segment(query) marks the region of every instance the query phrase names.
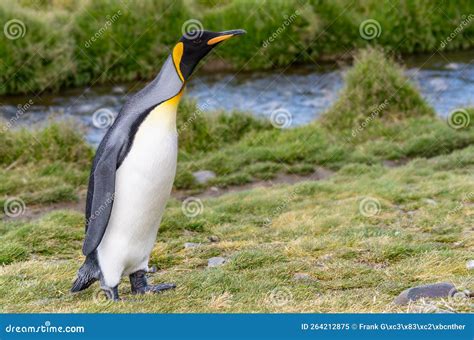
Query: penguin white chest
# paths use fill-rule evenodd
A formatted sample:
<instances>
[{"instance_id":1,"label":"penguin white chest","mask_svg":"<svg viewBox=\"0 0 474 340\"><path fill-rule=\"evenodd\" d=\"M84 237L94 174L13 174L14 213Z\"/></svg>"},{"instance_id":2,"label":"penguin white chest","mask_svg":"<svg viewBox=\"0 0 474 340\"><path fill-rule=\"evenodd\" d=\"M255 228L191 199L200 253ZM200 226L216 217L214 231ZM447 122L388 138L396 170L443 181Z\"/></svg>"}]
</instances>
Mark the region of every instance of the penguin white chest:
<instances>
[{"instance_id":1,"label":"penguin white chest","mask_svg":"<svg viewBox=\"0 0 474 340\"><path fill-rule=\"evenodd\" d=\"M116 173L116 183L114 201L110 219L104 236L98 248L98 259L105 278L120 275L128 274L147 267L149 256L154 244L161 218L171 191L176 171L178 148L176 126L176 110L177 104L165 102L153 110L142 123L135 134L132 145L127 155Z\"/></svg>"}]
</instances>

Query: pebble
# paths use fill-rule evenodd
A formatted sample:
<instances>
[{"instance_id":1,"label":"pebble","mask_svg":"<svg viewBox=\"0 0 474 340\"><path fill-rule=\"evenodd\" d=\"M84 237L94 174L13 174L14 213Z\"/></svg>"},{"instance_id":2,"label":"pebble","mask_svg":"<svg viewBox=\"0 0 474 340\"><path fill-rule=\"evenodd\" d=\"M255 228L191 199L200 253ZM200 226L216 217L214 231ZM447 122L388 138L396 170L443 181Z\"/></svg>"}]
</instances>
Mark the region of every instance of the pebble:
<instances>
[{"instance_id":1,"label":"pebble","mask_svg":"<svg viewBox=\"0 0 474 340\"><path fill-rule=\"evenodd\" d=\"M212 242L219 242L220 240L218 236L212 235L208 237L209 241Z\"/></svg>"},{"instance_id":2,"label":"pebble","mask_svg":"<svg viewBox=\"0 0 474 340\"><path fill-rule=\"evenodd\" d=\"M221 257L213 257L209 259L208 260L208 267L217 267L222 265L226 263L228 261L225 258Z\"/></svg>"},{"instance_id":3,"label":"pebble","mask_svg":"<svg viewBox=\"0 0 474 340\"><path fill-rule=\"evenodd\" d=\"M314 280L309 274L305 273L295 273L293 277L294 280L297 281L306 281L306 282L310 281L314 281Z\"/></svg>"},{"instance_id":4,"label":"pebble","mask_svg":"<svg viewBox=\"0 0 474 340\"><path fill-rule=\"evenodd\" d=\"M466 268L469 270L474 270L474 260L469 260L466 264Z\"/></svg>"},{"instance_id":5,"label":"pebble","mask_svg":"<svg viewBox=\"0 0 474 340\"><path fill-rule=\"evenodd\" d=\"M438 283L418 286L406 289L402 292L395 298L394 303L398 305L405 305L412 301L417 300L421 298L432 298L447 297L455 291L455 287L453 284L445 282Z\"/></svg>"},{"instance_id":6,"label":"pebble","mask_svg":"<svg viewBox=\"0 0 474 340\"><path fill-rule=\"evenodd\" d=\"M213 171L207 170L199 170L201 171L194 172L193 175L197 183L202 184L204 184L213 179L217 176L216 175Z\"/></svg>"},{"instance_id":7,"label":"pebble","mask_svg":"<svg viewBox=\"0 0 474 340\"><path fill-rule=\"evenodd\" d=\"M193 248L198 247L202 244L198 243L186 242L185 244L184 242L184 247L187 248Z\"/></svg>"}]
</instances>

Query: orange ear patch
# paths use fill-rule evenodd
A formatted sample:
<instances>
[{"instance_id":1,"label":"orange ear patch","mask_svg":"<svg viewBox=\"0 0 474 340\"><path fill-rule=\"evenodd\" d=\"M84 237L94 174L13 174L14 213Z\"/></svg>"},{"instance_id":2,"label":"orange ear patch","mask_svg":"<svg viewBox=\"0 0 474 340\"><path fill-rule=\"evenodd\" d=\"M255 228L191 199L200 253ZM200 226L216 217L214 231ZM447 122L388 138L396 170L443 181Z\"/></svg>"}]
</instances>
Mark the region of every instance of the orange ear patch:
<instances>
[{"instance_id":1,"label":"orange ear patch","mask_svg":"<svg viewBox=\"0 0 474 340\"><path fill-rule=\"evenodd\" d=\"M172 56L174 64L179 76L183 82L185 81L179 66L183 55L184 49L184 45L182 42L178 42L173 49Z\"/></svg>"},{"instance_id":2,"label":"orange ear patch","mask_svg":"<svg viewBox=\"0 0 474 340\"><path fill-rule=\"evenodd\" d=\"M206 43L209 45L213 45L217 43L228 39L232 37L233 35L231 34L227 34L229 35L225 35L219 36L211 39Z\"/></svg>"}]
</instances>

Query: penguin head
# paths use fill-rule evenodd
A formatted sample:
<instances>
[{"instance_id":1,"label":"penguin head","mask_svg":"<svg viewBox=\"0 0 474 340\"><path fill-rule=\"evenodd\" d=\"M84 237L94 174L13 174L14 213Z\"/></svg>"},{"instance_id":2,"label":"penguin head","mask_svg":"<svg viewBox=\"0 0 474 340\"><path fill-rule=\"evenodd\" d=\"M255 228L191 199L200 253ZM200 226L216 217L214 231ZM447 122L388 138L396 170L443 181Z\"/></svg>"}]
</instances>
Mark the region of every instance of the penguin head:
<instances>
[{"instance_id":1,"label":"penguin head","mask_svg":"<svg viewBox=\"0 0 474 340\"><path fill-rule=\"evenodd\" d=\"M201 30L195 30L185 34L174 47L172 54L174 64L179 75L183 82L189 79L194 69L201 59L205 57L210 51L220 43L234 36L245 34L245 30L238 29L228 31L216 32Z\"/></svg>"}]
</instances>

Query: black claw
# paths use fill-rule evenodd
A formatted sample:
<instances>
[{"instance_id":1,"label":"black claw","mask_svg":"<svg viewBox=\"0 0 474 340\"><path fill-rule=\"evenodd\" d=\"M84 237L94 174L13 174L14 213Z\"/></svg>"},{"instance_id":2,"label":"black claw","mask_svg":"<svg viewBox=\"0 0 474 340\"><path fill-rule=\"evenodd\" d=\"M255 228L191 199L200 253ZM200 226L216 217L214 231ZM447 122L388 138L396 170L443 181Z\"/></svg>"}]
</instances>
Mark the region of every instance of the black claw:
<instances>
[{"instance_id":1,"label":"black claw","mask_svg":"<svg viewBox=\"0 0 474 340\"><path fill-rule=\"evenodd\" d=\"M131 289L133 294L143 294L148 292L157 293L167 290L172 289L177 286L174 284L165 283L156 285L148 285L144 270L141 270L134 273L130 274Z\"/></svg>"}]
</instances>

